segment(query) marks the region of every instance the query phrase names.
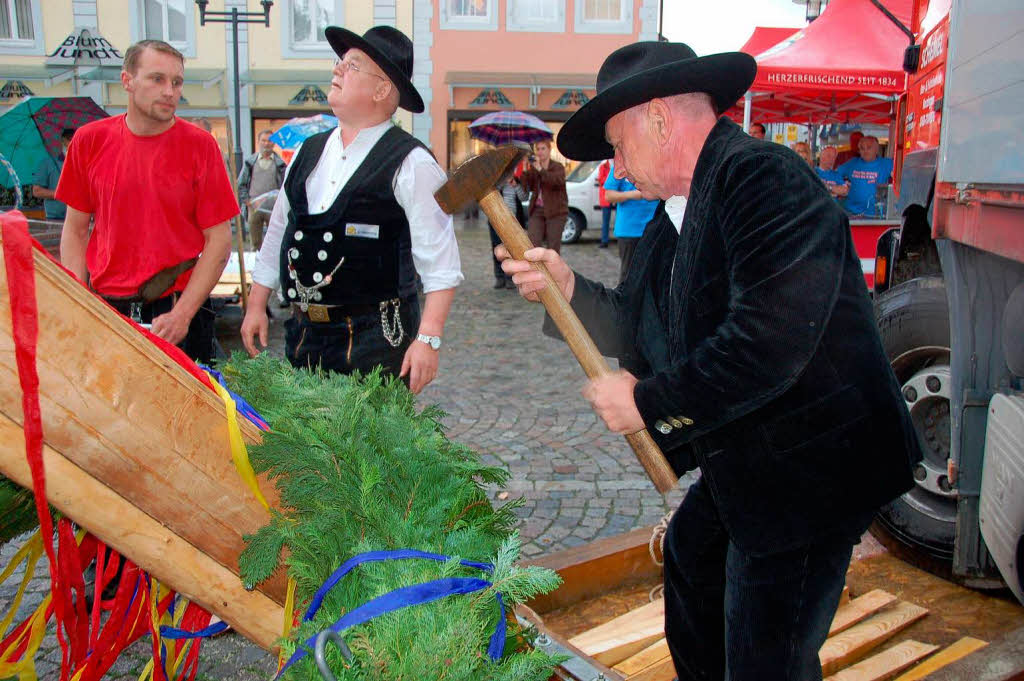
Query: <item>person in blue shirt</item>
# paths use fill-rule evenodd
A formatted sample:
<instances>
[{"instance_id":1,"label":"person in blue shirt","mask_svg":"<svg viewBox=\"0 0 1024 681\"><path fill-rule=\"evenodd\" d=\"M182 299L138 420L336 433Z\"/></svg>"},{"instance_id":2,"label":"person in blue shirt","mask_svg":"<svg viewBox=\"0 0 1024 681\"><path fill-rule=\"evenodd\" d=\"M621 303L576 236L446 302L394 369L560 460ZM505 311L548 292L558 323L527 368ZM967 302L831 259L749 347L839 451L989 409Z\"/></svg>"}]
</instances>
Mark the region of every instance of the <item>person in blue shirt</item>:
<instances>
[{"instance_id":1,"label":"person in blue shirt","mask_svg":"<svg viewBox=\"0 0 1024 681\"><path fill-rule=\"evenodd\" d=\"M616 206L617 213L614 230L614 234L617 240L620 257L620 282L624 280L636 245L642 235L647 224L652 219L659 201L643 199L639 190L624 177L618 178L614 162L604 183L605 194L607 201Z\"/></svg>"},{"instance_id":2,"label":"person in blue shirt","mask_svg":"<svg viewBox=\"0 0 1024 681\"><path fill-rule=\"evenodd\" d=\"M833 196L842 205L842 198L846 196L850 187L844 180L841 174L834 166L837 155L837 149L833 146L825 146L819 155L818 166L815 167L815 171Z\"/></svg>"},{"instance_id":3,"label":"person in blue shirt","mask_svg":"<svg viewBox=\"0 0 1024 681\"><path fill-rule=\"evenodd\" d=\"M56 159L48 155L40 163L35 173L32 194L35 198L43 199L44 211L46 220L64 220L66 213L66 205L55 199L55 193L68 148L74 135L75 130L71 128L63 129L61 137L62 148L60 153Z\"/></svg>"},{"instance_id":4,"label":"person in blue shirt","mask_svg":"<svg viewBox=\"0 0 1024 681\"><path fill-rule=\"evenodd\" d=\"M879 147L877 138L873 136L864 136L858 144L859 158L851 159L838 168L843 180L849 182L850 186L844 209L854 218L879 218L884 216L876 205L876 186L888 184L891 180L893 165L892 159L878 157Z\"/></svg>"}]
</instances>

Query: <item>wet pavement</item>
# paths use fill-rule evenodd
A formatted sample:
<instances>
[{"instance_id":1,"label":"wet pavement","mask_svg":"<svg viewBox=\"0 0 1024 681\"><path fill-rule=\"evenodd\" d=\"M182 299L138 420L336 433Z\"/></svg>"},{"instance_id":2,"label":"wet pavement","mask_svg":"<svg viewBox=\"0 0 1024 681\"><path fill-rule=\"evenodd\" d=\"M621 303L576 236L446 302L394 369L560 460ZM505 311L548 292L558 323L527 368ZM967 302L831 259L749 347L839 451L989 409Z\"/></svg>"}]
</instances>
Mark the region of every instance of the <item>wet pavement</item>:
<instances>
[{"instance_id":1,"label":"wet pavement","mask_svg":"<svg viewBox=\"0 0 1024 681\"><path fill-rule=\"evenodd\" d=\"M486 220L459 218L456 227L466 280L458 290L445 330L437 379L420 394L421 404L437 404L447 412L448 436L478 451L486 462L506 467L513 474L506 490L493 490L495 499L521 495L526 502L519 512L524 557L532 557L656 523L668 510L676 506L695 477L685 476L679 487L663 497L652 486L623 437L608 432L579 394L586 377L565 344L541 335L542 306L525 302L515 290L495 290ZM276 660L239 636L230 632L203 643L198 679L244 681L271 678ZM563 246L562 254L571 266L584 275L613 285L618 279L619 258L615 245L599 250L595 231L585 231L580 242ZM106 679L136 679L149 658L148 636L124 653ZM240 309L228 307L218 319L218 335L225 350L239 348ZM40 679L58 678L60 651L51 635L37 658ZM21 611L26 612L47 594L48 581L44 559L38 567ZM284 344L282 322L287 311L274 308L269 351L281 356ZM0 590L0 613L5 613L17 582L9 580ZM6 565L20 542L11 542L0 551L0 565ZM879 550L871 538L859 548L858 554Z\"/></svg>"}]
</instances>

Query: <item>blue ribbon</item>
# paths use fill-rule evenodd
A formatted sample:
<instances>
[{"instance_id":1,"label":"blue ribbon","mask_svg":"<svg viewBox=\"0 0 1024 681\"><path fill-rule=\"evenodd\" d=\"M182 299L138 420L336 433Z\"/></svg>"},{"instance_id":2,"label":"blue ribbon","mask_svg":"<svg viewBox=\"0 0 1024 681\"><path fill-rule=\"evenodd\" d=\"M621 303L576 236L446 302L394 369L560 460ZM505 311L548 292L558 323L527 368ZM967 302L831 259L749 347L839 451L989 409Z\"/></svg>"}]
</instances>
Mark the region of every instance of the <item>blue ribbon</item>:
<instances>
[{"instance_id":1,"label":"blue ribbon","mask_svg":"<svg viewBox=\"0 0 1024 681\"><path fill-rule=\"evenodd\" d=\"M225 388L235 403L237 411L250 421L257 427L264 431L269 430L269 425L257 411L242 397L231 390L227 385L221 373L203 364L199 364L198 366L215 378L221 386Z\"/></svg>"},{"instance_id":2,"label":"blue ribbon","mask_svg":"<svg viewBox=\"0 0 1024 681\"><path fill-rule=\"evenodd\" d=\"M213 636L226 630L228 626L226 622L220 621L201 629L193 632L165 625L160 625L160 637L175 640L205 638Z\"/></svg>"},{"instance_id":3,"label":"blue ribbon","mask_svg":"<svg viewBox=\"0 0 1024 681\"><path fill-rule=\"evenodd\" d=\"M361 624L386 613L412 606L431 602L450 595L465 594L489 588L493 584L485 579L459 577L434 580L420 584L398 588L361 605L343 616L328 628L336 632ZM418 558L446 562L451 557L409 549L401 549L392 551L378 551L363 553L348 560L329 577L316 593L303 617L303 621L310 621L315 616L328 592L349 572L362 563ZM498 620L488 646L488 656L495 661L501 658L504 650L506 634L505 609L501 594L497 592L496 597L500 612ZM300 647L274 677L279 678L290 666L309 654ZM493 571L493 565L473 561L459 560L460 564L487 572ZM305 646L311 649L315 644L316 635L306 640Z\"/></svg>"}]
</instances>

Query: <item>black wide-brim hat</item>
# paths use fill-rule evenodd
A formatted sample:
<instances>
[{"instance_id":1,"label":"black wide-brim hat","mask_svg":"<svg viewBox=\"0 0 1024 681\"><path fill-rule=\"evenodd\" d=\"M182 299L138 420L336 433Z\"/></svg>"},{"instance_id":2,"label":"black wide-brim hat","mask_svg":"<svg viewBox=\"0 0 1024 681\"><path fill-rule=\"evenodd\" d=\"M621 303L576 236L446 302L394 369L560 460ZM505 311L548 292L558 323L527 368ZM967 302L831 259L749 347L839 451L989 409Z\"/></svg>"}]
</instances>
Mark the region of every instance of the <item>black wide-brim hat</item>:
<instances>
[{"instance_id":1,"label":"black wide-brim hat","mask_svg":"<svg viewBox=\"0 0 1024 681\"><path fill-rule=\"evenodd\" d=\"M711 96L718 114L724 112L738 101L753 82L756 72L756 63L752 56L739 52L720 53L699 58L687 44L651 41L634 43L620 48L607 57L599 71L596 84L597 95L575 112L557 134L558 151L568 158L583 161L611 158L615 152L605 138L605 123L616 114L656 98L694 92L703 92Z\"/></svg>"},{"instance_id":2,"label":"black wide-brim hat","mask_svg":"<svg viewBox=\"0 0 1024 681\"><path fill-rule=\"evenodd\" d=\"M413 69L413 44L405 34L391 26L375 26L361 36L341 27L329 26L325 32L328 42L339 57L343 57L349 49L356 48L366 53L388 77L398 90L400 95L399 106L414 113L424 112L423 100L411 81Z\"/></svg>"}]
</instances>

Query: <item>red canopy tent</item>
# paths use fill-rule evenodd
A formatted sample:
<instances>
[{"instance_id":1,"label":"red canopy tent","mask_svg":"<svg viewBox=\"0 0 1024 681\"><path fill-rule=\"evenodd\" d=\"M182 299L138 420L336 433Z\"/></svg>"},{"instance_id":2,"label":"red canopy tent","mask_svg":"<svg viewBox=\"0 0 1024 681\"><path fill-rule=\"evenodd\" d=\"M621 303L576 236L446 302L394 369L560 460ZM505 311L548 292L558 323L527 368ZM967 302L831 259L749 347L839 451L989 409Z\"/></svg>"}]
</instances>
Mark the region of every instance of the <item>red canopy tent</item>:
<instances>
[{"instance_id":1,"label":"red canopy tent","mask_svg":"<svg viewBox=\"0 0 1024 681\"><path fill-rule=\"evenodd\" d=\"M902 68L904 48L909 44L908 36L869 0L832 0L817 20L756 56L758 67L757 76L745 98L750 116L759 122L796 122L812 124L854 122L890 123L894 99L905 89L906 76ZM882 4L905 25L909 25L913 0L882 0ZM729 114L738 119L744 116L742 105L730 110ZM758 35L756 30L748 44Z\"/></svg>"},{"instance_id":2,"label":"red canopy tent","mask_svg":"<svg viewBox=\"0 0 1024 681\"><path fill-rule=\"evenodd\" d=\"M791 36L800 29L796 28L769 27L756 27L750 37L739 50L739 51L755 57L773 47Z\"/></svg>"}]
</instances>

